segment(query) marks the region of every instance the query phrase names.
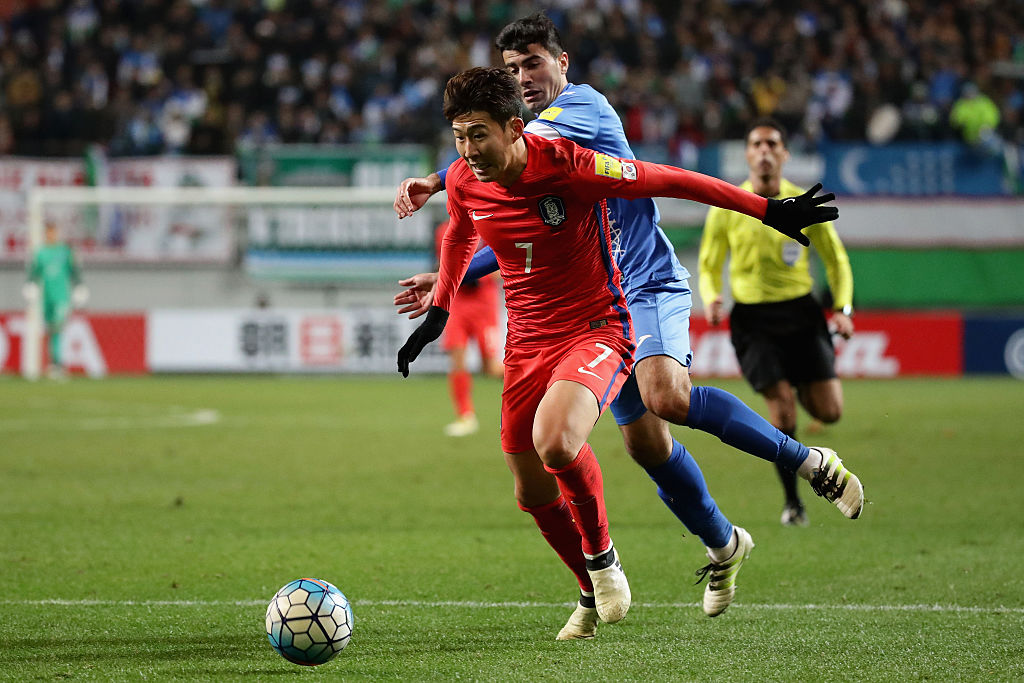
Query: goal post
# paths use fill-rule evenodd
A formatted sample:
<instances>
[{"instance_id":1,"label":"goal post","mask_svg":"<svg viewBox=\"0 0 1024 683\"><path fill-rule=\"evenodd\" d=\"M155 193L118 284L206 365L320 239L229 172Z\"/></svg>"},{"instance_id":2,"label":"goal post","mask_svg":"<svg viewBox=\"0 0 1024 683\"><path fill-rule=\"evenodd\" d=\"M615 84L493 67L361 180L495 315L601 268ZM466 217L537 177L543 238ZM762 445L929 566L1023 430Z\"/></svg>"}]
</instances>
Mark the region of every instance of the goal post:
<instances>
[{"instance_id":1,"label":"goal post","mask_svg":"<svg viewBox=\"0 0 1024 683\"><path fill-rule=\"evenodd\" d=\"M253 279L279 280L323 287L342 287L352 283L392 284L396 278L429 269L433 262L434 228L443 217L444 201L435 199L409 219L399 221L393 212L394 188L334 187L110 187L48 187L34 187L27 192L26 258L30 261L43 243L46 222L55 221L72 243L87 285L90 280L90 267L155 266L164 271L203 265L213 269L240 270ZM20 371L26 379L40 378L43 367L43 342L45 334L41 302L39 298L26 304ZM217 292L211 292L209 306L218 306ZM107 306L94 296L90 308Z\"/></svg>"}]
</instances>

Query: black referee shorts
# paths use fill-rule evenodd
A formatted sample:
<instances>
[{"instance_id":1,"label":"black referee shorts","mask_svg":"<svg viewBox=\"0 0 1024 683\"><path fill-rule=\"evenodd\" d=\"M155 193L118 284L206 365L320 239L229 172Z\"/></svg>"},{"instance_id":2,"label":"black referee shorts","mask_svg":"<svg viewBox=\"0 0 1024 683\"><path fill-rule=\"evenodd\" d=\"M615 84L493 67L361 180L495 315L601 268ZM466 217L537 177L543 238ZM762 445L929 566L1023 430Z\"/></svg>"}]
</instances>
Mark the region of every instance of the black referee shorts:
<instances>
[{"instance_id":1,"label":"black referee shorts","mask_svg":"<svg viewBox=\"0 0 1024 683\"><path fill-rule=\"evenodd\" d=\"M731 339L744 377L758 393L783 379L794 385L835 378L835 353L822 308L810 294L799 298L780 302L757 304L734 304L730 317Z\"/></svg>"}]
</instances>

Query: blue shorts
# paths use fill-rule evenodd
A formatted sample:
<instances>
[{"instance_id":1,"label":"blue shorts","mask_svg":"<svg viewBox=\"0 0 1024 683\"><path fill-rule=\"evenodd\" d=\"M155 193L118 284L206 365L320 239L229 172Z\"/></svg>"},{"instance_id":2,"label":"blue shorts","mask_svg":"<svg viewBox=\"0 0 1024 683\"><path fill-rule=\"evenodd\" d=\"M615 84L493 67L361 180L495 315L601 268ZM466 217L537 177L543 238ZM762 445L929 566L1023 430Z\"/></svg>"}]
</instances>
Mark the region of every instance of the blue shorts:
<instances>
[{"instance_id":1,"label":"blue shorts","mask_svg":"<svg viewBox=\"0 0 1024 683\"><path fill-rule=\"evenodd\" d=\"M611 405L611 411L618 425L626 425L642 417L647 410L642 400L635 376L636 365L644 358L657 355L665 355L673 358L685 367L690 367L692 360L692 352L689 339L689 320L692 304L691 291L686 280L676 280L668 282L651 284L627 294L627 304L632 318L636 340L634 370Z\"/></svg>"}]
</instances>

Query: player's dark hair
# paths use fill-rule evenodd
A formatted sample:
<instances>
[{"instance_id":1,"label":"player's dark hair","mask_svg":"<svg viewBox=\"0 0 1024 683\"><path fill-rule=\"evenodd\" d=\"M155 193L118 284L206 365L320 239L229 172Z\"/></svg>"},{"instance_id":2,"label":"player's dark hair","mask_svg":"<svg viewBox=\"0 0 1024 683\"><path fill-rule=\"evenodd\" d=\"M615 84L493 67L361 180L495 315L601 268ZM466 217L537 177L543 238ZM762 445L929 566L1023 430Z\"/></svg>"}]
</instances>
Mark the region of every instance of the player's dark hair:
<instances>
[{"instance_id":1,"label":"player's dark hair","mask_svg":"<svg viewBox=\"0 0 1024 683\"><path fill-rule=\"evenodd\" d=\"M488 113L494 120L503 125L513 118L520 116L522 97L521 87L517 79L504 68L477 67L462 72L452 77L445 87L443 103L443 112L448 122L474 111L482 111Z\"/></svg>"},{"instance_id":2,"label":"player's dark hair","mask_svg":"<svg viewBox=\"0 0 1024 683\"><path fill-rule=\"evenodd\" d=\"M505 26L499 33L495 41L495 47L500 53L509 50L524 53L530 44L539 44L553 56L557 59L564 51L559 33L553 22L542 12L538 12L527 17L522 18Z\"/></svg>"},{"instance_id":3,"label":"player's dark hair","mask_svg":"<svg viewBox=\"0 0 1024 683\"><path fill-rule=\"evenodd\" d=\"M754 119L747 127L744 137L744 141L748 140L751 132L755 129L761 127L767 127L777 130L780 134L781 140L784 147L788 147L788 135L784 126L775 118L768 116L764 116Z\"/></svg>"}]
</instances>

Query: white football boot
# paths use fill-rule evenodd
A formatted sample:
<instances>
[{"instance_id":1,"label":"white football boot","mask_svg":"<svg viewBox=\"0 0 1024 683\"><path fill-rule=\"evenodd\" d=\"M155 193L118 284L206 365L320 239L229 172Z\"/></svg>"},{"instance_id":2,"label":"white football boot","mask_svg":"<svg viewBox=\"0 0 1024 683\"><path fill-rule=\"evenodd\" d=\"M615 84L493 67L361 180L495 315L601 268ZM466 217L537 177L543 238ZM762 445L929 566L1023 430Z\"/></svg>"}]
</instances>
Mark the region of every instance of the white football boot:
<instances>
[{"instance_id":1,"label":"white football boot","mask_svg":"<svg viewBox=\"0 0 1024 683\"><path fill-rule=\"evenodd\" d=\"M787 503L784 508L781 515L780 521L783 526L794 526L805 527L809 525L809 520L802 504L798 503Z\"/></svg>"},{"instance_id":2,"label":"white football boot","mask_svg":"<svg viewBox=\"0 0 1024 683\"><path fill-rule=\"evenodd\" d=\"M596 611L601 620L607 623L614 623L622 619L628 611L631 604L631 594L628 582L620 563L617 551L612 547L609 551L601 556L604 560L606 555L611 554L605 562L587 559L587 569L594 586ZM598 566L602 568L591 569Z\"/></svg>"},{"instance_id":3,"label":"white football boot","mask_svg":"<svg viewBox=\"0 0 1024 683\"><path fill-rule=\"evenodd\" d=\"M711 562L696 572L698 579L697 584L708 576L708 583L705 588L702 605L705 613L710 617L714 617L724 612L734 599L736 587L736 577L741 567L748 557L755 544L747 531L739 527L733 526L736 542L736 547L732 555L725 561L718 563L713 561L709 552L708 557Z\"/></svg>"},{"instance_id":4,"label":"white football boot","mask_svg":"<svg viewBox=\"0 0 1024 683\"><path fill-rule=\"evenodd\" d=\"M588 596L581 593L581 597L568 621L555 638L560 641L579 639L589 639L595 637L599 618L594 603L593 595Z\"/></svg>"},{"instance_id":5,"label":"white football boot","mask_svg":"<svg viewBox=\"0 0 1024 683\"><path fill-rule=\"evenodd\" d=\"M816 494L825 498L836 505L847 518L856 519L862 512L864 500L864 492L859 478L846 468L833 450L822 447L808 447L821 453L821 465L810 473L809 480L812 488Z\"/></svg>"},{"instance_id":6,"label":"white football boot","mask_svg":"<svg viewBox=\"0 0 1024 683\"><path fill-rule=\"evenodd\" d=\"M461 437L470 435L478 431L479 426L478 421L475 415L471 413L459 417L453 422L445 426L444 433L450 437Z\"/></svg>"}]
</instances>

